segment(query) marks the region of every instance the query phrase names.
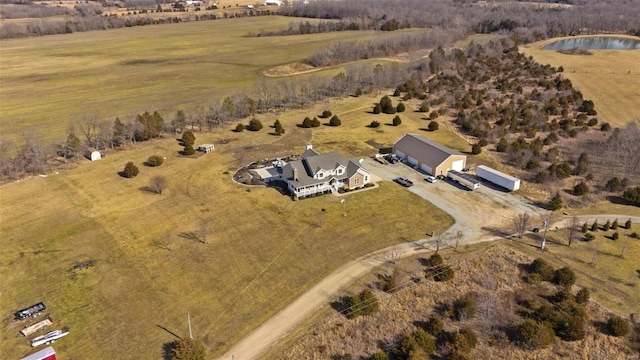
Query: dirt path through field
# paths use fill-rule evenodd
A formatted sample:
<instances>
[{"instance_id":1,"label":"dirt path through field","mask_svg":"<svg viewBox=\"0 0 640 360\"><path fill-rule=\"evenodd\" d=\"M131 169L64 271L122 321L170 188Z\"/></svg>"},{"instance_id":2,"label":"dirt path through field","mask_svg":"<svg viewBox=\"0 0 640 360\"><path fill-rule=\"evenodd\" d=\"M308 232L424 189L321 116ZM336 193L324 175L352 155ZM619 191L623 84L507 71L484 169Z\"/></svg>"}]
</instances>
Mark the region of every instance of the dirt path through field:
<instances>
[{"instance_id":1,"label":"dirt path through field","mask_svg":"<svg viewBox=\"0 0 640 360\"><path fill-rule=\"evenodd\" d=\"M469 192L449 183L441 181L433 184L425 182L422 175L401 164L383 165L367 159L365 165L382 180L389 180L399 176L409 177L416 185L408 189L439 207L454 217L456 223L439 237L441 247L454 246L456 241L461 245L504 238L504 230L509 216L523 212L542 217L548 215L548 211L536 207L527 200L519 196L488 188ZM436 239L428 237L424 239L388 247L353 260L333 272L227 351L219 360L251 360L256 359L289 333L306 318L340 294L342 289L376 268L398 258L434 251L436 247ZM624 221L629 218L634 222L640 222L640 217L632 217L624 215L584 215L578 217L583 221L617 219ZM567 224L566 217L552 222L551 226L563 227Z\"/></svg>"}]
</instances>

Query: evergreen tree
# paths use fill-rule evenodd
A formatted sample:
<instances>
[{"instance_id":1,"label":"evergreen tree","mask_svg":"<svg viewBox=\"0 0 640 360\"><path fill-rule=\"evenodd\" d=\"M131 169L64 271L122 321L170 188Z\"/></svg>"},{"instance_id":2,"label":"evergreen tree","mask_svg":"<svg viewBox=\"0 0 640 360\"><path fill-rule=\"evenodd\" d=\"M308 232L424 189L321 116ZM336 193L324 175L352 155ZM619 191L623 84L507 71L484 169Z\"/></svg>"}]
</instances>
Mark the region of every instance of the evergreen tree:
<instances>
[{"instance_id":1,"label":"evergreen tree","mask_svg":"<svg viewBox=\"0 0 640 360\"><path fill-rule=\"evenodd\" d=\"M123 173L125 177L129 178L133 178L137 176L139 173L139 169L135 166L133 162L128 162L125 166Z\"/></svg>"},{"instance_id":2,"label":"evergreen tree","mask_svg":"<svg viewBox=\"0 0 640 360\"><path fill-rule=\"evenodd\" d=\"M305 118L302 123L302 127L305 128L311 128L312 126L312 121L309 117L305 117Z\"/></svg>"},{"instance_id":3,"label":"evergreen tree","mask_svg":"<svg viewBox=\"0 0 640 360\"><path fill-rule=\"evenodd\" d=\"M579 196L586 194L589 192L589 187L583 180L576 185L575 186L573 190L574 195Z\"/></svg>"},{"instance_id":4,"label":"evergreen tree","mask_svg":"<svg viewBox=\"0 0 640 360\"><path fill-rule=\"evenodd\" d=\"M382 112L388 114L395 114L397 109L393 106L392 101L389 96L385 96L383 97L382 97L379 104L380 104Z\"/></svg>"},{"instance_id":5,"label":"evergreen tree","mask_svg":"<svg viewBox=\"0 0 640 360\"><path fill-rule=\"evenodd\" d=\"M117 116L114 122L112 144L115 146L119 146L123 144L125 139L125 126Z\"/></svg>"},{"instance_id":6,"label":"evergreen tree","mask_svg":"<svg viewBox=\"0 0 640 360\"><path fill-rule=\"evenodd\" d=\"M333 117L331 117L329 124L332 126L339 126L341 125L341 121L338 117L337 115L333 115Z\"/></svg>"},{"instance_id":7,"label":"evergreen tree","mask_svg":"<svg viewBox=\"0 0 640 360\"><path fill-rule=\"evenodd\" d=\"M405 111L406 109L406 107L405 107L404 103L401 102L397 105L396 110L399 114L400 113Z\"/></svg>"},{"instance_id":8,"label":"evergreen tree","mask_svg":"<svg viewBox=\"0 0 640 360\"><path fill-rule=\"evenodd\" d=\"M589 230L593 232L598 231L599 227L599 225L597 221L596 219Z\"/></svg>"},{"instance_id":9,"label":"evergreen tree","mask_svg":"<svg viewBox=\"0 0 640 360\"><path fill-rule=\"evenodd\" d=\"M482 148L480 144L479 143L475 143L477 144L472 145L472 154L477 155L481 153L482 152Z\"/></svg>"},{"instance_id":10,"label":"evergreen tree","mask_svg":"<svg viewBox=\"0 0 640 360\"><path fill-rule=\"evenodd\" d=\"M182 137L181 139L184 145L189 145L193 146L195 143L195 136L191 130L187 130L183 132Z\"/></svg>"},{"instance_id":11,"label":"evergreen tree","mask_svg":"<svg viewBox=\"0 0 640 360\"><path fill-rule=\"evenodd\" d=\"M549 205L549 208L554 211L559 209L563 207L563 203L561 195L560 196L559 192L556 192L556 193L552 198Z\"/></svg>"},{"instance_id":12,"label":"evergreen tree","mask_svg":"<svg viewBox=\"0 0 640 360\"><path fill-rule=\"evenodd\" d=\"M402 122L400 117L396 115L393 119L392 123L393 123L394 126L399 126Z\"/></svg>"},{"instance_id":13,"label":"evergreen tree","mask_svg":"<svg viewBox=\"0 0 640 360\"><path fill-rule=\"evenodd\" d=\"M428 130L431 131L435 131L439 129L439 124L435 121L430 121L429 125L428 126Z\"/></svg>"},{"instance_id":14,"label":"evergreen tree","mask_svg":"<svg viewBox=\"0 0 640 360\"><path fill-rule=\"evenodd\" d=\"M153 155L149 157L146 163L146 165L151 167L155 167L159 166L163 164L163 159L161 156L157 155Z\"/></svg>"},{"instance_id":15,"label":"evergreen tree","mask_svg":"<svg viewBox=\"0 0 640 360\"><path fill-rule=\"evenodd\" d=\"M245 130L245 126L241 123L238 123L235 129L236 132L243 132Z\"/></svg>"},{"instance_id":16,"label":"evergreen tree","mask_svg":"<svg viewBox=\"0 0 640 360\"><path fill-rule=\"evenodd\" d=\"M185 336L176 341L174 349L173 348L171 360L206 360L206 350L203 343L199 340L195 340Z\"/></svg>"},{"instance_id":17,"label":"evergreen tree","mask_svg":"<svg viewBox=\"0 0 640 360\"><path fill-rule=\"evenodd\" d=\"M258 131L262 129L263 127L262 123L257 119L255 118L253 118L249 123L248 129L252 131Z\"/></svg>"},{"instance_id":18,"label":"evergreen tree","mask_svg":"<svg viewBox=\"0 0 640 360\"><path fill-rule=\"evenodd\" d=\"M195 152L195 150L192 145L186 144L183 150L183 155L193 155Z\"/></svg>"}]
</instances>

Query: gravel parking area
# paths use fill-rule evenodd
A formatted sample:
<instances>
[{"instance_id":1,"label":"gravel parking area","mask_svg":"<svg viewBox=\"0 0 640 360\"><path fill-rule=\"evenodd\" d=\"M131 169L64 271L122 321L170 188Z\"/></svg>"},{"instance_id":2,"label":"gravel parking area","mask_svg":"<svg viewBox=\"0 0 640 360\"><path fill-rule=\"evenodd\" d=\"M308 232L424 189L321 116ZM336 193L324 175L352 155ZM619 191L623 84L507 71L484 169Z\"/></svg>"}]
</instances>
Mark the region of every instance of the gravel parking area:
<instances>
[{"instance_id":1,"label":"gravel parking area","mask_svg":"<svg viewBox=\"0 0 640 360\"><path fill-rule=\"evenodd\" d=\"M537 218L550 213L546 210L538 207L528 200L516 194L506 192L490 184L483 182L479 189L471 191L456 183L448 180L439 180L433 184L425 181L426 175L403 163L389 164L383 165L372 159L365 159L363 165L375 175L376 180L393 181L396 177L403 176L413 181L414 185L406 189L429 201L448 213L455 219L456 223L442 235L450 245L457 237L460 245L475 242L479 242L509 230L509 221L516 214L526 212L533 217L532 225L536 223ZM429 233L430 229L425 229L425 234Z\"/></svg>"}]
</instances>

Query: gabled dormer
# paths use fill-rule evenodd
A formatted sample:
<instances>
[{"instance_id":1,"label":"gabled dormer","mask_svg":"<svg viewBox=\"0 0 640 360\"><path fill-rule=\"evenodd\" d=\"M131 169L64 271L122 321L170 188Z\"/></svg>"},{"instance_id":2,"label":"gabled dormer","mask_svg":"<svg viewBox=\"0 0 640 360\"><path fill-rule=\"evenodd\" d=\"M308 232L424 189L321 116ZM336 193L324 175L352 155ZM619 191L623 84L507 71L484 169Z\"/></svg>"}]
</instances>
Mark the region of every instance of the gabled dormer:
<instances>
[{"instance_id":1,"label":"gabled dormer","mask_svg":"<svg viewBox=\"0 0 640 360\"><path fill-rule=\"evenodd\" d=\"M346 170L346 167L343 165L339 164L335 169L334 171L334 175L339 176L345 174Z\"/></svg>"}]
</instances>

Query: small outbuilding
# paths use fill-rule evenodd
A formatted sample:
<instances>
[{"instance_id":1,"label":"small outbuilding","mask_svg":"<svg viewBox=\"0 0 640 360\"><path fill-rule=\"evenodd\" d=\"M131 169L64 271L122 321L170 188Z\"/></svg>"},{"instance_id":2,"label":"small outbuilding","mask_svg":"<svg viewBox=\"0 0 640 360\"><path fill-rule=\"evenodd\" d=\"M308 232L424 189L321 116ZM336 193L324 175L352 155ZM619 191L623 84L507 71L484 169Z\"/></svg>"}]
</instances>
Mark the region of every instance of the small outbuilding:
<instances>
[{"instance_id":1,"label":"small outbuilding","mask_svg":"<svg viewBox=\"0 0 640 360\"><path fill-rule=\"evenodd\" d=\"M92 161L100 160L103 156L103 153L92 147L88 147L86 150L85 157Z\"/></svg>"},{"instance_id":2,"label":"small outbuilding","mask_svg":"<svg viewBox=\"0 0 640 360\"><path fill-rule=\"evenodd\" d=\"M21 359L19 360L56 360L56 354L55 350L51 347L48 347L28 356Z\"/></svg>"},{"instance_id":3,"label":"small outbuilding","mask_svg":"<svg viewBox=\"0 0 640 360\"><path fill-rule=\"evenodd\" d=\"M466 162L466 155L451 149L417 134L413 134L407 133L393 145L393 153L400 159L408 163L423 172L435 176L446 176L449 170L461 171L465 168Z\"/></svg>"},{"instance_id":4,"label":"small outbuilding","mask_svg":"<svg viewBox=\"0 0 640 360\"><path fill-rule=\"evenodd\" d=\"M212 152L214 149L214 145L212 144L201 144L203 145L199 145L198 150L207 153Z\"/></svg>"}]
</instances>

